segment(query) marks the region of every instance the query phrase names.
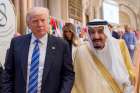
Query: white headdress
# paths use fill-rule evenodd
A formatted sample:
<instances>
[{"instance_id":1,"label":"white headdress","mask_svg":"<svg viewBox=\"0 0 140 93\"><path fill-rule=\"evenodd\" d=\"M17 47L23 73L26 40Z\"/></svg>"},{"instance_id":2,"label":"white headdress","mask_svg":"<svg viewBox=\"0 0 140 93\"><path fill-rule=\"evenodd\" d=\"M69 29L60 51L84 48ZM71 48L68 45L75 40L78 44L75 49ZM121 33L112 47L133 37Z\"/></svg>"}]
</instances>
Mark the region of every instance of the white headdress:
<instances>
[{"instance_id":1,"label":"white headdress","mask_svg":"<svg viewBox=\"0 0 140 93\"><path fill-rule=\"evenodd\" d=\"M112 36L109 30L108 26L108 22L104 20L98 19L94 19L96 20L93 20L87 23L88 28L89 27L94 27L92 28L100 26L104 26L104 33L107 37L106 44L108 45L110 56L111 54L112 64L112 72L115 79L117 79L117 80L120 84L129 83L130 83L129 81L129 77L128 73L124 64L124 62L121 52L120 47L118 41L114 38ZM89 34L88 34L90 46L93 52L96 54L95 52L96 52L95 48L94 48L91 40L89 36Z\"/></svg>"}]
</instances>

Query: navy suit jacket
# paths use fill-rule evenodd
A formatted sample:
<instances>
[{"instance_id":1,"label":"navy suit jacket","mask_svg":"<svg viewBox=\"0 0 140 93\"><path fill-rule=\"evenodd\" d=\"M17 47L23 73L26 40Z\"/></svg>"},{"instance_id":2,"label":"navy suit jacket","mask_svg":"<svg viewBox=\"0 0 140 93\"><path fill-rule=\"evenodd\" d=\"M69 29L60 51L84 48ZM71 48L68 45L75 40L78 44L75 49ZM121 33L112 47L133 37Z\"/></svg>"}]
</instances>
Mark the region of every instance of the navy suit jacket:
<instances>
[{"instance_id":1,"label":"navy suit jacket","mask_svg":"<svg viewBox=\"0 0 140 93\"><path fill-rule=\"evenodd\" d=\"M49 35L48 34L48 39L46 53L45 62L44 67L42 80L41 93L70 93L73 85L74 79L74 75L72 63L72 59L70 53L68 45L65 41L59 38ZM31 38L31 34L23 36L22 36L12 39L9 51L6 62L5 63L5 69L3 73L2 93L26 93L27 72L27 68L28 56L29 49Z\"/></svg>"},{"instance_id":2,"label":"navy suit jacket","mask_svg":"<svg viewBox=\"0 0 140 93\"><path fill-rule=\"evenodd\" d=\"M120 39L120 36L117 32L113 31L112 32L112 36L117 39Z\"/></svg>"},{"instance_id":3,"label":"navy suit jacket","mask_svg":"<svg viewBox=\"0 0 140 93\"><path fill-rule=\"evenodd\" d=\"M0 64L0 93L2 93L1 90L1 86L2 82L1 84L2 79L2 75L3 69L1 63Z\"/></svg>"}]
</instances>

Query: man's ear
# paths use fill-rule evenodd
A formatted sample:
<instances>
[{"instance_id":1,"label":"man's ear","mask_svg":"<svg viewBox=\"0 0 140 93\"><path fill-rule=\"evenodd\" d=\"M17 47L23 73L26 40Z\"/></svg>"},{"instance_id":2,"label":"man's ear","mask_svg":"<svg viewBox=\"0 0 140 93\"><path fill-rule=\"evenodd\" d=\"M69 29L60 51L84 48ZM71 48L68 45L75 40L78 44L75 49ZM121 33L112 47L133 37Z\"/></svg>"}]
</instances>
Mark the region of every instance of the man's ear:
<instances>
[{"instance_id":1,"label":"man's ear","mask_svg":"<svg viewBox=\"0 0 140 93\"><path fill-rule=\"evenodd\" d=\"M29 29L31 28L31 26L28 22L26 23Z\"/></svg>"}]
</instances>

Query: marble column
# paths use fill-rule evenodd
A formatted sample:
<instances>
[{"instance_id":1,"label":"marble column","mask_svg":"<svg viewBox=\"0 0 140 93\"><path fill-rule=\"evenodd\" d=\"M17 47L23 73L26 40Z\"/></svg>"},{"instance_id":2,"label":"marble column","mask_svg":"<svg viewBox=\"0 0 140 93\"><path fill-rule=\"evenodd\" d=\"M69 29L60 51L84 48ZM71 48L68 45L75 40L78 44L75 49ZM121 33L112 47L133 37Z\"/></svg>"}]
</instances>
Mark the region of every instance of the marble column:
<instances>
[{"instance_id":1,"label":"marble column","mask_svg":"<svg viewBox=\"0 0 140 93\"><path fill-rule=\"evenodd\" d=\"M14 5L15 7L17 19L17 31L21 34L25 34L26 26L26 16L28 9L32 7L33 5L33 1L31 0L13 0Z\"/></svg>"},{"instance_id":2,"label":"marble column","mask_svg":"<svg viewBox=\"0 0 140 93\"><path fill-rule=\"evenodd\" d=\"M61 0L49 0L49 5L50 15L58 19L62 19L61 14Z\"/></svg>"},{"instance_id":3,"label":"marble column","mask_svg":"<svg viewBox=\"0 0 140 93\"><path fill-rule=\"evenodd\" d=\"M20 30L21 34L24 34L26 29L26 17L27 11L27 7L28 3L27 5L27 0L21 0L20 3L21 3L20 6L21 6L20 9L20 15L21 13L20 18L20 25L21 29L20 27L21 32Z\"/></svg>"},{"instance_id":4,"label":"marble column","mask_svg":"<svg viewBox=\"0 0 140 93\"><path fill-rule=\"evenodd\" d=\"M20 0L13 0L13 2L15 9L17 21L17 32L21 33L20 32L20 8L19 4L20 6L19 2L20 4Z\"/></svg>"},{"instance_id":5,"label":"marble column","mask_svg":"<svg viewBox=\"0 0 140 93\"><path fill-rule=\"evenodd\" d=\"M68 11L68 0L61 0L61 12L62 20L67 21L69 20Z\"/></svg>"}]
</instances>

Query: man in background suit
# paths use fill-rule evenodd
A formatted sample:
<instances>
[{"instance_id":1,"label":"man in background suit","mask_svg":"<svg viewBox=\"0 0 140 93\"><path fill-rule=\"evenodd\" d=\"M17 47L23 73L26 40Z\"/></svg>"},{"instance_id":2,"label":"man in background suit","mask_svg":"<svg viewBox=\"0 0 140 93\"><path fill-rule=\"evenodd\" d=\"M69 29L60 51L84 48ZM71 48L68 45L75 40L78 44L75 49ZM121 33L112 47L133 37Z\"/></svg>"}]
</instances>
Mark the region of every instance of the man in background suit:
<instances>
[{"instance_id":1,"label":"man in background suit","mask_svg":"<svg viewBox=\"0 0 140 93\"><path fill-rule=\"evenodd\" d=\"M115 31L113 31L113 26L110 24L108 24L108 27L112 35L112 37L117 38L115 39L120 39L120 35Z\"/></svg>"},{"instance_id":2,"label":"man in background suit","mask_svg":"<svg viewBox=\"0 0 140 93\"><path fill-rule=\"evenodd\" d=\"M13 39L12 39L8 55L7 60L5 64L5 69L3 75L2 89L2 93L70 93L73 84L74 78L74 74L72 64L72 57L71 59L69 48L67 43L63 40L59 38L52 36L48 34L49 25L48 20L49 16L49 12L48 9L41 7L33 7L27 14L27 19L26 19L28 27L31 29L32 33L27 35L17 37Z\"/></svg>"}]
</instances>

